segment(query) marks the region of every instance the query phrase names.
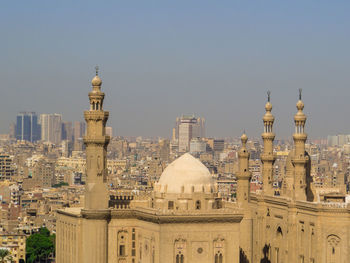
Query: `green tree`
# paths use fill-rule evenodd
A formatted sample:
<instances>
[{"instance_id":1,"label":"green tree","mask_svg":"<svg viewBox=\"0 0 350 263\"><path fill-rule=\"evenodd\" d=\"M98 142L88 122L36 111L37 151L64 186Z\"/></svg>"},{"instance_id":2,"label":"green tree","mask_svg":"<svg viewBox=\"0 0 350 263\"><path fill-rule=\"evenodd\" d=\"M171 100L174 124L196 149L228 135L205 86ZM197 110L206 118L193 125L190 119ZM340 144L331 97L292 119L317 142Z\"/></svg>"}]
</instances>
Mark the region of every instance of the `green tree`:
<instances>
[{"instance_id":1,"label":"green tree","mask_svg":"<svg viewBox=\"0 0 350 263\"><path fill-rule=\"evenodd\" d=\"M50 235L50 231L45 227L41 227L38 233L33 234L27 239L26 244L26 259L28 263L41 262L48 262L49 257L54 254L55 250L55 235Z\"/></svg>"},{"instance_id":2,"label":"green tree","mask_svg":"<svg viewBox=\"0 0 350 263\"><path fill-rule=\"evenodd\" d=\"M0 263L5 263L9 261L10 259L11 261L11 258L10 251L7 249L0 249Z\"/></svg>"}]
</instances>

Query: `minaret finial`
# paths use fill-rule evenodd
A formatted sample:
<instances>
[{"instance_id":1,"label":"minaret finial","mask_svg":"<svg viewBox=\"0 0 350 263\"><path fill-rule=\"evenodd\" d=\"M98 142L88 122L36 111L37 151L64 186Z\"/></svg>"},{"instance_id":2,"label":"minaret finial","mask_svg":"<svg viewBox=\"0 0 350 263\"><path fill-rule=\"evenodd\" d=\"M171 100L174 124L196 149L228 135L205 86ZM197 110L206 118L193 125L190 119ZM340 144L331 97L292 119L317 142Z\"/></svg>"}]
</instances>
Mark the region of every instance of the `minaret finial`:
<instances>
[{"instance_id":1,"label":"minaret finial","mask_svg":"<svg viewBox=\"0 0 350 263\"><path fill-rule=\"evenodd\" d=\"M299 100L302 100L302 90L303 89L299 88Z\"/></svg>"},{"instance_id":2,"label":"minaret finial","mask_svg":"<svg viewBox=\"0 0 350 263\"><path fill-rule=\"evenodd\" d=\"M271 93L268 89L267 93L268 97L268 102L270 102L270 95Z\"/></svg>"},{"instance_id":3,"label":"minaret finial","mask_svg":"<svg viewBox=\"0 0 350 263\"><path fill-rule=\"evenodd\" d=\"M96 65L95 68L96 72L96 76L98 76L99 70L99 66Z\"/></svg>"}]
</instances>

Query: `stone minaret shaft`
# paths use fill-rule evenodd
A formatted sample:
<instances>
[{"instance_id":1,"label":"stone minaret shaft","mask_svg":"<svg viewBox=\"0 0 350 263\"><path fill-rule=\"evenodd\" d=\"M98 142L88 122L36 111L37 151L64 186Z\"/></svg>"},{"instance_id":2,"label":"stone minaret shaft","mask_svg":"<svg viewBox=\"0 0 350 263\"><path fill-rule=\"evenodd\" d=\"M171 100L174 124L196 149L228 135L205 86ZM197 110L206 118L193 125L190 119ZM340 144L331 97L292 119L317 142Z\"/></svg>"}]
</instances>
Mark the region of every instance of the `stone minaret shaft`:
<instances>
[{"instance_id":1,"label":"stone minaret shaft","mask_svg":"<svg viewBox=\"0 0 350 263\"><path fill-rule=\"evenodd\" d=\"M101 90L102 81L98 75L98 72L96 68L96 75L92 81L92 86L93 90L89 93L90 106L90 110L84 112L84 116L87 124L87 133L84 138L84 142L86 146L86 163L87 175L85 193L85 209L95 210L108 208L108 203L109 197L106 182L107 178L107 158L106 160L107 147L110 137L105 135L105 128L109 113L109 112L103 110L103 106L104 94Z\"/></svg>"},{"instance_id":2,"label":"stone minaret shaft","mask_svg":"<svg viewBox=\"0 0 350 263\"><path fill-rule=\"evenodd\" d=\"M250 198L250 185L251 173L249 170L249 160L250 154L247 149L246 144L248 139L245 133L241 136L242 146L238 154L239 160L239 171L237 177L237 202L240 204L246 204L249 202Z\"/></svg>"},{"instance_id":3,"label":"stone minaret shaft","mask_svg":"<svg viewBox=\"0 0 350 263\"><path fill-rule=\"evenodd\" d=\"M306 116L303 112L304 104L301 99L301 90L299 90L299 100L296 105L298 111L294 117L295 125L295 133L293 134L294 146L294 154L292 159L292 163L294 167L294 198L297 200L306 200L306 188L307 184L306 179L306 167L308 163L309 158L305 151L305 144L307 137L307 135L304 131L306 120Z\"/></svg>"},{"instance_id":4,"label":"stone minaret shaft","mask_svg":"<svg viewBox=\"0 0 350 263\"><path fill-rule=\"evenodd\" d=\"M268 92L268 101L265 106L266 112L263 118L264 126L264 133L263 131L262 136L264 147L263 152L261 155L262 166L263 188L263 193L266 195L273 195L273 165L276 159L275 155L273 151L273 143L275 136L273 129L274 117L271 113L272 108L272 104L270 102L270 92Z\"/></svg>"}]
</instances>

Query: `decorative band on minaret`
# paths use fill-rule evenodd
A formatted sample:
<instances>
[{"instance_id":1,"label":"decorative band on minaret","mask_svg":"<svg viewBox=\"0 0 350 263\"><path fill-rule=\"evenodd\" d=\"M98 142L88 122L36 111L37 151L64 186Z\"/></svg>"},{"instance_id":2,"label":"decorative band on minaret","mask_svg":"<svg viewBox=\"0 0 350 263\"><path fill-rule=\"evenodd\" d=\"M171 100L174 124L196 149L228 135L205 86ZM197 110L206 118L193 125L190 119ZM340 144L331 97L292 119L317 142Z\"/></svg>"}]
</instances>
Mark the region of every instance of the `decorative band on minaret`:
<instances>
[{"instance_id":1,"label":"decorative band on minaret","mask_svg":"<svg viewBox=\"0 0 350 263\"><path fill-rule=\"evenodd\" d=\"M246 145L248 138L247 136L244 132L241 138L242 146L239 151L238 153L239 163L239 171L237 175L237 193L236 197L239 204L248 203L250 199L250 185L251 173L249 170L249 160L250 154L247 149Z\"/></svg>"},{"instance_id":2,"label":"decorative band on minaret","mask_svg":"<svg viewBox=\"0 0 350 263\"><path fill-rule=\"evenodd\" d=\"M307 165L309 161L309 157L305 150L305 143L307 139L307 135L304 130L305 130L306 116L303 112L304 107L304 103L302 101L302 91L303 90L299 89L299 100L296 105L298 112L294 115L295 129L295 133L293 134L294 146L294 153L292 161L294 168L294 198L297 200L306 200L306 188L307 184L306 179L306 171Z\"/></svg>"},{"instance_id":3,"label":"decorative band on minaret","mask_svg":"<svg viewBox=\"0 0 350 263\"><path fill-rule=\"evenodd\" d=\"M92 90L89 94L90 106L90 110L84 112L84 116L87 124L87 133L84 137L84 142L86 146L86 174L87 176L85 190L85 204L84 208L93 210L106 209L108 208L109 197L107 185L107 161L106 157L107 153L107 148L110 138L105 133L105 128L107 120L108 120L109 112L103 110L103 103L105 94L101 90L102 81L98 74L98 67L96 67L96 75L92 80Z\"/></svg>"},{"instance_id":4,"label":"decorative band on minaret","mask_svg":"<svg viewBox=\"0 0 350 263\"><path fill-rule=\"evenodd\" d=\"M274 117L271 113L272 107L270 100L270 91L267 92L268 100L265 106L266 113L263 117L264 129L264 133L263 131L262 136L264 147L263 152L261 155L262 167L263 187L263 191L264 195L274 195L273 188L273 165L275 161L276 157L273 151L273 143L275 136L273 129Z\"/></svg>"}]
</instances>

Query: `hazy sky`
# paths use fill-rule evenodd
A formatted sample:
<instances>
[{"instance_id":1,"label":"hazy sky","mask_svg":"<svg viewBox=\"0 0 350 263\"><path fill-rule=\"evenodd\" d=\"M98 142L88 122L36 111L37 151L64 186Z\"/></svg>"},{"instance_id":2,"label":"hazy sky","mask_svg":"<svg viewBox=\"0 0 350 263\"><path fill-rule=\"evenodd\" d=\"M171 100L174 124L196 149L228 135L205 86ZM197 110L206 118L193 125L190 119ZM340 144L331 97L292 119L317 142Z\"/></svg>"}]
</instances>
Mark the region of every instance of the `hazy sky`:
<instances>
[{"instance_id":1,"label":"hazy sky","mask_svg":"<svg viewBox=\"0 0 350 263\"><path fill-rule=\"evenodd\" d=\"M14 121L18 111L35 111L39 113L61 113L66 121L82 120L83 110L88 108L88 94L96 63L100 66L103 83L102 89L106 93L105 108L110 111L109 125L113 127L115 135L170 136L175 118L181 114L192 113L207 118L207 135L219 137L239 135L245 129L249 137L258 136L262 130L262 119L267 90L271 90L271 95L277 138L286 138L293 133L293 117L298 96L298 88L302 88L307 119L307 131L312 138L339 133L350 133L349 111L350 107L350 1L309 0L277 1L172 0L82 1L36 1L2 1L0 9L0 80L0 133L7 133L10 122Z\"/></svg>"}]
</instances>

